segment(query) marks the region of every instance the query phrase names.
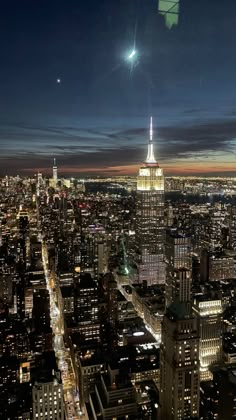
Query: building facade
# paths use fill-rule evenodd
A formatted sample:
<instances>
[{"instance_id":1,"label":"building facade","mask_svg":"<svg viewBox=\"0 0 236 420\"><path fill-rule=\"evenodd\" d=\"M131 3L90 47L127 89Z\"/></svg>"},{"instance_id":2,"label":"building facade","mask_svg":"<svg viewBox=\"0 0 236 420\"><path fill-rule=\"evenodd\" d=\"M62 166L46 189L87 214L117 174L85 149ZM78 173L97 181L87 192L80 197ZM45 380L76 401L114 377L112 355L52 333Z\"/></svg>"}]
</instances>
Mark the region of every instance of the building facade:
<instances>
[{"instance_id":1,"label":"building facade","mask_svg":"<svg viewBox=\"0 0 236 420\"><path fill-rule=\"evenodd\" d=\"M180 278L185 277L186 281L185 284L187 288L187 282L191 289L191 271L192 267L191 246L191 239L190 235L185 234L181 232L176 229L168 229L166 235L166 306L170 305L174 298L174 294L182 293L179 287L180 283ZM187 299L181 296L181 300L186 301ZM189 301L190 299L190 293L189 295Z\"/></svg>"},{"instance_id":2,"label":"building facade","mask_svg":"<svg viewBox=\"0 0 236 420\"><path fill-rule=\"evenodd\" d=\"M53 180L56 187L58 179L57 171L57 167L56 160L54 157L53 168Z\"/></svg>"},{"instance_id":3,"label":"building facade","mask_svg":"<svg viewBox=\"0 0 236 420\"><path fill-rule=\"evenodd\" d=\"M197 322L197 318L188 311L184 303L173 303L168 308L163 320L162 329L162 340L160 350L160 378L161 382L160 391L160 412L162 420L179 420L193 418L198 418L199 414L199 339Z\"/></svg>"},{"instance_id":4,"label":"building facade","mask_svg":"<svg viewBox=\"0 0 236 420\"><path fill-rule=\"evenodd\" d=\"M36 382L33 386L32 394L33 400L33 418L43 420L63 420L64 418L63 388L62 384L55 376L52 380Z\"/></svg>"},{"instance_id":5,"label":"building facade","mask_svg":"<svg viewBox=\"0 0 236 420\"><path fill-rule=\"evenodd\" d=\"M222 344L223 322L223 313L222 300L216 297L207 296L203 295L195 296L193 307L198 319L200 336L199 354L200 362L200 376L201 380L208 380L212 379L212 375L210 368L212 365L220 362L222 358Z\"/></svg>"},{"instance_id":6,"label":"building facade","mask_svg":"<svg viewBox=\"0 0 236 420\"><path fill-rule=\"evenodd\" d=\"M165 236L164 205L164 180L163 171L159 166L154 155L152 138L153 140L152 118L151 120L150 129L150 138L148 146L148 154L146 160L140 168L137 180L137 196L136 219L136 233L137 255L138 283L147 282L148 285L157 284L161 284L165 282L164 244Z\"/></svg>"}]
</instances>

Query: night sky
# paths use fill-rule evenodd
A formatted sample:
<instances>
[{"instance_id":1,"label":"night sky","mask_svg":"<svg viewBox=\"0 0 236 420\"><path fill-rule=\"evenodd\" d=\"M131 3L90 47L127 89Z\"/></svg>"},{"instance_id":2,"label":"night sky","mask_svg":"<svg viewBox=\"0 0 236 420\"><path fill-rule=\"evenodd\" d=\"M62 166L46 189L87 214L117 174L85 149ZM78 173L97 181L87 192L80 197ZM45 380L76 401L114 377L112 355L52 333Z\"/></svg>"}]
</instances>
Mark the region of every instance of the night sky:
<instances>
[{"instance_id":1,"label":"night sky","mask_svg":"<svg viewBox=\"0 0 236 420\"><path fill-rule=\"evenodd\" d=\"M57 158L59 174L74 175L98 174L103 175L136 174L140 164L146 157L149 117L153 115L155 148L156 156L166 175L183 174L236 175L236 0L180 0L180 18L178 26L169 30L165 25L163 17L158 15L158 0L28 0L0 0L0 175L13 174L30 175L39 170L44 174L50 174L53 158ZM137 59L132 67L127 57L136 41Z\"/></svg>"}]
</instances>

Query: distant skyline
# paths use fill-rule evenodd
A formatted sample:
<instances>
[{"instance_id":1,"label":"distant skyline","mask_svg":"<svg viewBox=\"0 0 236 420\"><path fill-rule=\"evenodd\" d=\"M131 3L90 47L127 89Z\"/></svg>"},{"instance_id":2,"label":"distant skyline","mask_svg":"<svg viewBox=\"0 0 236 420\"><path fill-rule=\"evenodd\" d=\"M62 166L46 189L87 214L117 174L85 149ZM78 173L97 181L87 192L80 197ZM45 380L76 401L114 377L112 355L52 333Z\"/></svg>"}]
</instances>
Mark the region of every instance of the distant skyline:
<instances>
[{"instance_id":1,"label":"distant skyline","mask_svg":"<svg viewBox=\"0 0 236 420\"><path fill-rule=\"evenodd\" d=\"M236 5L234 0L227 0L227 9L220 0L214 0L214 9L210 0L180 0L179 26L168 29L165 24L164 17L159 15L156 0L110 0L64 1L36 2L12 0L1 6L0 27L0 44L2 59L0 71L0 175L10 174L29 175L39 171L45 174L51 173L54 156L57 160L59 175L103 175L136 174L141 162L145 159L147 150L149 117L153 115L155 154L166 175L223 175L236 176L235 158L236 154L236 58L235 54L236 34ZM126 57L135 44L138 53L136 61L132 67Z\"/></svg>"}]
</instances>

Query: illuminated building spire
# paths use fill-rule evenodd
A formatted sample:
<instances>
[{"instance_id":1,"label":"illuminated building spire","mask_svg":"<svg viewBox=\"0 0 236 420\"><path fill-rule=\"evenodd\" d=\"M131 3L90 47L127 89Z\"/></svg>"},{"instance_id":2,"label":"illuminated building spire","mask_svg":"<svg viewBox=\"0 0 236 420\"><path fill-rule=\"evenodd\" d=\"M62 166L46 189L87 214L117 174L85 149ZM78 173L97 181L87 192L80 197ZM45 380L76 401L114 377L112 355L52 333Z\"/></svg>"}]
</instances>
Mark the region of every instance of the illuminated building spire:
<instances>
[{"instance_id":1,"label":"illuminated building spire","mask_svg":"<svg viewBox=\"0 0 236 420\"><path fill-rule=\"evenodd\" d=\"M145 163L152 164L158 163L157 162L154 155L153 144L153 133L152 116L150 119L150 135L148 147L148 152L147 157Z\"/></svg>"},{"instance_id":2,"label":"illuminated building spire","mask_svg":"<svg viewBox=\"0 0 236 420\"><path fill-rule=\"evenodd\" d=\"M159 284L165 284L165 269L166 269L164 257L165 227L163 223L164 215L164 181L163 170L159 166L154 156L153 143L153 122L151 117L150 122L150 136L148 146L148 153L145 161L140 167L137 179L136 226L136 246L137 252L136 257L137 275L138 283L147 282L148 285Z\"/></svg>"}]
</instances>

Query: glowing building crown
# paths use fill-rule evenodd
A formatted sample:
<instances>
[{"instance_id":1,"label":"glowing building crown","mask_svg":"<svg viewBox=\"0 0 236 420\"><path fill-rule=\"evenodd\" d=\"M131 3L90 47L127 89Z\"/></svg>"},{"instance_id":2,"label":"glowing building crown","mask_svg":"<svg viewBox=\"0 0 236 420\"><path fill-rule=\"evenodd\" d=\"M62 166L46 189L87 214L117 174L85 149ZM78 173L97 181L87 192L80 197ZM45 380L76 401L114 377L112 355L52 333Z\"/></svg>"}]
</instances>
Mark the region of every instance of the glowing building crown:
<instances>
[{"instance_id":1,"label":"glowing building crown","mask_svg":"<svg viewBox=\"0 0 236 420\"><path fill-rule=\"evenodd\" d=\"M150 164L156 164L157 162L154 155L153 142L153 133L152 116L150 119L150 134L148 146L148 152L147 157L145 161L145 163Z\"/></svg>"}]
</instances>

